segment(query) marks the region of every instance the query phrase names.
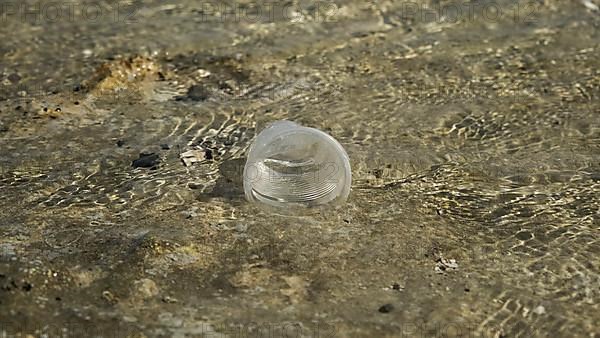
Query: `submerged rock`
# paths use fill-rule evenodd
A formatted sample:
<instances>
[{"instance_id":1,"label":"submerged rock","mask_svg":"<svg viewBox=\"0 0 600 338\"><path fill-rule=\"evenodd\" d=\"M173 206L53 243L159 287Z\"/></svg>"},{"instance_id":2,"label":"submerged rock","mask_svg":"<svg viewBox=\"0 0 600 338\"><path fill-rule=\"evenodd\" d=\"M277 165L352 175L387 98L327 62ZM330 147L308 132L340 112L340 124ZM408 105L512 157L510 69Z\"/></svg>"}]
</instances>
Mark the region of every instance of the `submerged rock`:
<instances>
[{"instance_id":1,"label":"submerged rock","mask_svg":"<svg viewBox=\"0 0 600 338\"><path fill-rule=\"evenodd\" d=\"M132 167L136 168L140 167L145 168L151 168L156 167L159 163L159 157L157 154L153 153L140 153L139 158L133 161L132 163Z\"/></svg>"},{"instance_id":2,"label":"submerged rock","mask_svg":"<svg viewBox=\"0 0 600 338\"><path fill-rule=\"evenodd\" d=\"M393 311L394 310L394 306L393 305L388 303L388 304L383 305L377 310L381 313L389 313Z\"/></svg>"}]
</instances>

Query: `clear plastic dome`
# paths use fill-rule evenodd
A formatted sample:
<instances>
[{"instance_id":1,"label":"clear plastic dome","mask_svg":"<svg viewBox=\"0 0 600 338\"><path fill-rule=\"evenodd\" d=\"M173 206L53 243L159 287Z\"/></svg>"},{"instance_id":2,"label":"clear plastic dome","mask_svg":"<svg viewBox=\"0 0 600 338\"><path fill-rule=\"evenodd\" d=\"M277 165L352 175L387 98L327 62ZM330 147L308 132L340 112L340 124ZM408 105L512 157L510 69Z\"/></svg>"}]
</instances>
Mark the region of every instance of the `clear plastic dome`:
<instances>
[{"instance_id":1,"label":"clear plastic dome","mask_svg":"<svg viewBox=\"0 0 600 338\"><path fill-rule=\"evenodd\" d=\"M273 207L288 208L293 206L306 207L313 207L331 203L336 204L345 201L349 194L351 185L351 170L348 155L340 144L332 136L313 128L305 127L289 121L279 121L270 125L259 134L250 148L244 171L244 188L247 199L251 201L263 203Z\"/></svg>"}]
</instances>

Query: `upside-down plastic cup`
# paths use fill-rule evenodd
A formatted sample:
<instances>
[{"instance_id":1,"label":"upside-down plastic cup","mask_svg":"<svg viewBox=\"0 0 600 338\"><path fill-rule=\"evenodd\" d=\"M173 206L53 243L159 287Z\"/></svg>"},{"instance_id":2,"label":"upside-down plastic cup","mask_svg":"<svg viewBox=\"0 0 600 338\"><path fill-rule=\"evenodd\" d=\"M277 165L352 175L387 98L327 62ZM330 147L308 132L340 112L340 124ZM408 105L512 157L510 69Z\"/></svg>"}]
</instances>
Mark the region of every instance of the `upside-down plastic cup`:
<instances>
[{"instance_id":1,"label":"upside-down plastic cup","mask_svg":"<svg viewBox=\"0 0 600 338\"><path fill-rule=\"evenodd\" d=\"M243 178L245 195L248 200L280 209L296 208L310 208L330 204L335 205L343 203L349 195L351 184L351 169L348 155L339 142L329 135L317 129L302 126L293 122L284 120L273 123L259 133L249 150Z\"/></svg>"}]
</instances>

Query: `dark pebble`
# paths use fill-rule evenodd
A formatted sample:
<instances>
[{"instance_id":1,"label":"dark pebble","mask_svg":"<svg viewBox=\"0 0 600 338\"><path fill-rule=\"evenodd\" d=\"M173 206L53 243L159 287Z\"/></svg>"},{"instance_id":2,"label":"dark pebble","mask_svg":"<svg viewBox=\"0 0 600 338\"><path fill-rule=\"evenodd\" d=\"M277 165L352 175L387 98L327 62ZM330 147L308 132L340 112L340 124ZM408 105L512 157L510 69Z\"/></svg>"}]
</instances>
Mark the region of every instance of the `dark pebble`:
<instances>
[{"instance_id":1,"label":"dark pebble","mask_svg":"<svg viewBox=\"0 0 600 338\"><path fill-rule=\"evenodd\" d=\"M391 304L386 304L382 306L377 310L381 313L389 313L394 310L394 306Z\"/></svg>"},{"instance_id":2,"label":"dark pebble","mask_svg":"<svg viewBox=\"0 0 600 338\"><path fill-rule=\"evenodd\" d=\"M132 162L132 166L135 168L141 167L146 168L152 168L157 166L159 162L159 157L157 154L153 153L141 153L138 159L137 159Z\"/></svg>"},{"instance_id":3,"label":"dark pebble","mask_svg":"<svg viewBox=\"0 0 600 338\"><path fill-rule=\"evenodd\" d=\"M189 188L194 190L199 189L200 189L204 186L203 185L196 183L192 182L188 184L188 186Z\"/></svg>"},{"instance_id":4,"label":"dark pebble","mask_svg":"<svg viewBox=\"0 0 600 338\"><path fill-rule=\"evenodd\" d=\"M122 140L118 140L116 143L116 145L119 147L121 147L126 143Z\"/></svg>"},{"instance_id":5,"label":"dark pebble","mask_svg":"<svg viewBox=\"0 0 600 338\"><path fill-rule=\"evenodd\" d=\"M218 84L219 89L227 92L231 92L233 90L230 85L223 81L220 81Z\"/></svg>"},{"instance_id":6,"label":"dark pebble","mask_svg":"<svg viewBox=\"0 0 600 338\"><path fill-rule=\"evenodd\" d=\"M13 83L15 83L21 80L21 78L18 74L14 73L10 75L6 78L9 80Z\"/></svg>"},{"instance_id":7,"label":"dark pebble","mask_svg":"<svg viewBox=\"0 0 600 338\"><path fill-rule=\"evenodd\" d=\"M373 172L374 176L379 179L382 178L383 172L383 170L381 169L374 169Z\"/></svg>"},{"instance_id":8,"label":"dark pebble","mask_svg":"<svg viewBox=\"0 0 600 338\"><path fill-rule=\"evenodd\" d=\"M0 132L7 132L9 130L7 126L3 125L0 125Z\"/></svg>"},{"instance_id":9,"label":"dark pebble","mask_svg":"<svg viewBox=\"0 0 600 338\"><path fill-rule=\"evenodd\" d=\"M533 235L530 233L526 231L522 231L524 232L517 232L515 236L519 239L525 241L529 240L529 239L533 238Z\"/></svg>"},{"instance_id":10,"label":"dark pebble","mask_svg":"<svg viewBox=\"0 0 600 338\"><path fill-rule=\"evenodd\" d=\"M209 96L209 92L201 85L192 85L188 90L187 95L186 93L186 98L193 101L205 101Z\"/></svg>"},{"instance_id":11,"label":"dark pebble","mask_svg":"<svg viewBox=\"0 0 600 338\"><path fill-rule=\"evenodd\" d=\"M205 149L205 158L208 160L214 159L213 158L212 150L210 149Z\"/></svg>"},{"instance_id":12,"label":"dark pebble","mask_svg":"<svg viewBox=\"0 0 600 338\"><path fill-rule=\"evenodd\" d=\"M369 36L369 33L367 32L355 32L350 34L353 35L351 36L358 38L363 38Z\"/></svg>"},{"instance_id":13,"label":"dark pebble","mask_svg":"<svg viewBox=\"0 0 600 338\"><path fill-rule=\"evenodd\" d=\"M33 287L30 283L26 282L22 287L23 290L29 292L32 288Z\"/></svg>"},{"instance_id":14,"label":"dark pebble","mask_svg":"<svg viewBox=\"0 0 600 338\"><path fill-rule=\"evenodd\" d=\"M171 147L167 144L162 144L160 145L161 149L165 150L169 150L170 148Z\"/></svg>"},{"instance_id":15,"label":"dark pebble","mask_svg":"<svg viewBox=\"0 0 600 338\"><path fill-rule=\"evenodd\" d=\"M392 287L393 290L400 290L401 288L399 284L398 283L394 283Z\"/></svg>"}]
</instances>

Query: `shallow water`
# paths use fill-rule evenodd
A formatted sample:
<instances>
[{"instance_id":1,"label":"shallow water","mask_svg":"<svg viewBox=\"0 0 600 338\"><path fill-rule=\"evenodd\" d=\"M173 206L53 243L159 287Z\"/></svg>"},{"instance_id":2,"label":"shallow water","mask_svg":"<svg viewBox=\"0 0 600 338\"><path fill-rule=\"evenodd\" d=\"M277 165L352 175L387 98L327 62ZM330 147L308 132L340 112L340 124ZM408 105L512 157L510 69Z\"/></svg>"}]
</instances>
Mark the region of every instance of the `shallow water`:
<instances>
[{"instance_id":1,"label":"shallow water","mask_svg":"<svg viewBox=\"0 0 600 338\"><path fill-rule=\"evenodd\" d=\"M545 1L534 6L524 2L490 1L454 17L449 3L336 1L319 3L303 1L265 18L229 14L225 6L191 1L103 2L70 3L73 13L55 21L50 2L27 1L25 6L2 0L0 60L0 330L10 335L66 332L71 335L126 336L140 331L146 336L198 336L205 334L296 336L518 336L592 336L598 335L600 279L599 201L600 155L600 16L592 1ZM352 160L353 188L344 206L301 217L275 215L246 202L241 181L246 152L254 136L269 123L283 118L325 131L339 140ZM138 169L131 166L141 153L158 153L158 162ZM199 162L186 167L179 154L196 149ZM423 9L426 3L447 14L445 18ZM24 6L40 14L25 15Z\"/></svg>"}]
</instances>

